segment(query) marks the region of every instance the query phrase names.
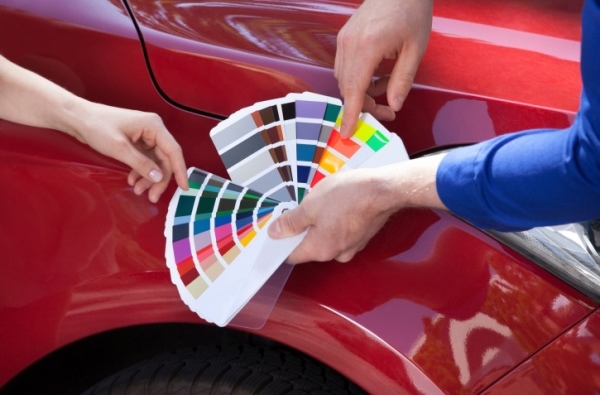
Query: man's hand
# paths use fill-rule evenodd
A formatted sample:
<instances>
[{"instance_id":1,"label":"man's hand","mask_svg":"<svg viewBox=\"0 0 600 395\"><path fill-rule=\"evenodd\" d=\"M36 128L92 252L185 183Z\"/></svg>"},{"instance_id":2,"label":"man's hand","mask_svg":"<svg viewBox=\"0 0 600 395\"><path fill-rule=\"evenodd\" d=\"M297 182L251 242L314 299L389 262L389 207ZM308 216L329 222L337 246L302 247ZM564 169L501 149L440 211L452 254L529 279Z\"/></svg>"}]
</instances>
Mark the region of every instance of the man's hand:
<instances>
[{"instance_id":1,"label":"man's hand","mask_svg":"<svg viewBox=\"0 0 600 395\"><path fill-rule=\"evenodd\" d=\"M370 113L380 120L394 120L396 112L400 110L411 88L419 64L425 51L431 31L433 0L365 0L338 34L334 71L344 103L344 112L340 131L343 137L351 137L361 110ZM391 75L380 78L374 81L372 79L379 65L385 59L396 59ZM374 98L387 91L388 106L376 104Z\"/></svg>"},{"instance_id":2,"label":"man's hand","mask_svg":"<svg viewBox=\"0 0 600 395\"><path fill-rule=\"evenodd\" d=\"M382 227L393 210L381 204L378 198L380 185L372 184L371 169L367 170L356 170L338 173L324 179L312 190L305 197L298 207L283 214L269 227L269 235L273 238L289 237L309 229L305 238L286 261L293 264L311 261L328 261L334 259L341 262L349 261L358 251L362 250L371 237Z\"/></svg>"},{"instance_id":3,"label":"man's hand","mask_svg":"<svg viewBox=\"0 0 600 395\"><path fill-rule=\"evenodd\" d=\"M328 261L334 259L340 262L346 262L353 258L356 253L364 248L368 242L381 228L393 213L407 207L416 207L446 209L438 196L436 186L436 175L438 166L444 154L415 159L377 168L360 169L338 172L320 181L305 197L297 208L286 212L275 220L268 228L269 236L275 239L293 236L308 228L307 236L286 261L293 264L313 261Z\"/></svg>"}]
</instances>

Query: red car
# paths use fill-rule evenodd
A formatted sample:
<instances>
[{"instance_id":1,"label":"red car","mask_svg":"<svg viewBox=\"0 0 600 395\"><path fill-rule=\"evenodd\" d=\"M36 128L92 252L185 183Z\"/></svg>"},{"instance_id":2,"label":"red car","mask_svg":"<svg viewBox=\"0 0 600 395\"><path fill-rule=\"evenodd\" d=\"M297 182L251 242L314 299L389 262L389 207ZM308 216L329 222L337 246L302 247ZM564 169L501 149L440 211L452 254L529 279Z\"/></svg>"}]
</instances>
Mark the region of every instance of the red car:
<instances>
[{"instance_id":1,"label":"red car","mask_svg":"<svg viewBox=\"0 0 600 395\"><path fill-rule=\"evenodd\" d=\"M263 328L216 327L205 323L182 303L165 263L164 223L174 182L156 205L134 194L126 182L127 169L61 133L0 121L0 179L2 195L0 214L0 394L78 394L92 387L95 394L125 391L176 393L301 393L444 394L467 393L587 394L600 392L600 311L599 226L595 222L506 234L486 233L447 213L427 210L405 210L395 215L375 238L350 263L311 263L295 267ZM332 71L337 33L358 5L359 0L228 0L218 1L67 0L41 1L0 0L0 54L89 100L158 113L183 148L187 164L228 178L208 132L229 114L256 102L305 91L340 97ZM577 109L580 89L579 54L581 0L435 0L432 38L412 90L396 121L385 125L402 138L411 158L528 128L569 126Z\"/></svg>"}]
</instances>

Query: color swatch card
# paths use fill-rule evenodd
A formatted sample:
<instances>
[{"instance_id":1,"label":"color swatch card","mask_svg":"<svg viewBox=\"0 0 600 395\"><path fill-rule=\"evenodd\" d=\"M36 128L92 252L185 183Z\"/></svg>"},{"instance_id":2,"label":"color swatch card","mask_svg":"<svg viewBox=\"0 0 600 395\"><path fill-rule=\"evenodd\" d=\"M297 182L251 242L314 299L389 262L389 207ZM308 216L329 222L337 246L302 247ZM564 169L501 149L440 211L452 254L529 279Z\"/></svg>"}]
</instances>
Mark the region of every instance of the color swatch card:
<instances>
[{"instance_id":1,"label":"color swatch card","mask_svg":"<svg viewBox=\"0 0 600 395\"><path fill-rule=\"evenodd\" d=\"M259 103L240 110L216 126L209 134L228 172L230 180L193 168L188 170L190 189L186 191L178 189L170 202L165 231L167 240L166 257L172 280L177 287L183 301L204 319L220 326L227 325L270 278L302 240L305 234L282 240L269 239L267 232L268 225L286 210L294 209L319 181L337 172L355 168L376 167L408 160L408 156L400 138L387 130L370 114L362 114L352 137L342 140L339 129L343 108L340 99L309 93L301 93ZM278 276L283 279L275 288L282 288L288 276ZM270 310L263 309L267 317Z\"/></svg>"},{"instance_id":2,"label":"color swatch card","mask_svg":"<svg viewBox=\"0 0 600 395\"><path fill-rule=\"evenodd\" d=\"M278 240L269 239L266 228L282 211L296 207L295 202L278 202L246 187L240 186L222 178L192 167L188 171L189 191L177 190L169 206L165 234L167 241L166 257L172 280L179 290L181 298L192 310L207 320L221 326L227 325L234 316L256 293L300 242L304 235Z\"/></svg>"}]
</instances>

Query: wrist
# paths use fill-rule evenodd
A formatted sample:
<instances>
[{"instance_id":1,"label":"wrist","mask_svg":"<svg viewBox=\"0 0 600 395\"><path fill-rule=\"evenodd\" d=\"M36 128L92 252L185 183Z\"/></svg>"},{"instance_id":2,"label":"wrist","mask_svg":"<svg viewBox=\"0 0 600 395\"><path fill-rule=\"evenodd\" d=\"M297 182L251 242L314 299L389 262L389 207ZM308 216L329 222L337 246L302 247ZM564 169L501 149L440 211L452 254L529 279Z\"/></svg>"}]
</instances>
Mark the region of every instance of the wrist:
<instances>
[{"instance_id":1,"label":"wrist","mask_svg":"<svg viewBox=\"0 0 600 395\"><path fill-rule=\"evenodd\" d=\"M437 192L436 183L436 179L437 169L444 156L444 154L423 157L379 168L372 175L375 179L372 184L377 185L376 192L377 203L382 205L387 210L394 212L407 207L417 207L439 209L447 209L441 201Z\"/></svg>"},{"instance_id":2,"label":"wrist","mask_svg":"<svg viewBox=\"0 0 600 395\"><path fill-rule=\"evenodd\" d=\"M95 104L77 96L67 93L63 99L59 108L56 112L56 117L54 121L54 128L70 135L80 141L85 143L86 139L85 135L87 128L86 126L87 120L92 114L92 108Z\"/></svg>"}]
</instances>

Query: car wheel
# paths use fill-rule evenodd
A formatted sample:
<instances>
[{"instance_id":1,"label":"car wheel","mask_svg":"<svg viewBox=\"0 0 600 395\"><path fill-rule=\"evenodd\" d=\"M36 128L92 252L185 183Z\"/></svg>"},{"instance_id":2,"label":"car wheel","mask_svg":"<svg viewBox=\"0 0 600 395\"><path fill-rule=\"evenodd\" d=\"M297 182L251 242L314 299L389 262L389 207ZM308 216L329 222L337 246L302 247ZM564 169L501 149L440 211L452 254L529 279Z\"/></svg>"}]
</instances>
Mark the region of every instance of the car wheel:
<instances>
[{"instance_id":1,"label":"car wheel","mask_svg":"<svg viewBox=\"0 0 600 395\"><path fill-rule=\"evenodd\" d=\"M275 349L262 346L240 345L238 346L214 346L181 350L160 355L127 368L103 380L85 392L86 395L117 394L268 394L365 394L363 390L331 369L303 355L287 349Z\"/></svg>"}]
</instances>

